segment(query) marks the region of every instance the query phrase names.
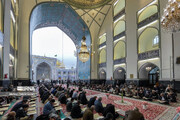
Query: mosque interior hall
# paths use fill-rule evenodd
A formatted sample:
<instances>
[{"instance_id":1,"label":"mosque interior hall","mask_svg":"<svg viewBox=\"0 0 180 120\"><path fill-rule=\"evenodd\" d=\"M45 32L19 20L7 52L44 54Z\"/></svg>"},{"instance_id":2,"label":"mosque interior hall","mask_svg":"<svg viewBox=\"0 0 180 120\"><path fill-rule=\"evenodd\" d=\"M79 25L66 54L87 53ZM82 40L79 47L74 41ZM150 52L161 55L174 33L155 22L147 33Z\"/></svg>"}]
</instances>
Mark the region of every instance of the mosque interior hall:
<instances>
[{"instance_id":1,"label":"mosque interior hall","mask_svg":"<svg viewBox=\"0 0 180 120\"><path fill-rule=\"evenodd\" d=\"M0 0L0 120L180 120L180 0ZM62 32L60 35L62 37L58 43L61 48L59 53L52 52L55 47L49 46L57 36L50 36L50 32L45 34L36 34L38 39L34 39L35 32L42 29L46 30L50 28L54 28ZM37 47L43 47L54 56L34 54L34 41L38 41L40 35L51 39L50 41L42 40L41 44L36 44ZM64 59L66 55L70 55L70 49L73 53L72 57L76 59ZM75 51L72 50L69 40L73 44ZM71 66L66 63L70 61ZM39 49L40 52L45 49ZM57 58L61 55L61 59ZM44 43L48 44L45 47Z\"/></svg>"}]
</instances>

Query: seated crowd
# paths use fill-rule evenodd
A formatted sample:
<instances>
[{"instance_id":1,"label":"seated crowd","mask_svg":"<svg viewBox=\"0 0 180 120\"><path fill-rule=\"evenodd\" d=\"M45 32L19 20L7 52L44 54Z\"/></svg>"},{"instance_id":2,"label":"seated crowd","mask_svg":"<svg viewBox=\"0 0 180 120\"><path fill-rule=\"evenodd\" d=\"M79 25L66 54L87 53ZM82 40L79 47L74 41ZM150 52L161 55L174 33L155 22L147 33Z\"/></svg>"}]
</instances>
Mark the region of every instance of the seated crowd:
<instances>
[{"instance_id":1,"label":"seated crowd","mask_svg":"<svg viewBox=\"0 0 180 120\"><path fill-rule=\"evenodd\" d=\"M98 113L100 115L105 116L101 118L98 119L101 120L117 120L115 119L119 117L119 115L116 111L115 113L115 106L112 104L108 104L104 107L101 101L102 101L102 98L100 97L95 96L90 98L89 101L88 101L86 97L86 93L80 86L78 90L63 87L62 85L56 85L55 87L49 88L49 86L47 86L47 89L43 84L41 87L40 85L39 91L40 97L43 103L44 103L43 114L38 117L37 120L46 119L52 115L53 114L55 114L57 120L61 118L59 117L62 113L57 111L55 108L57 106L56 104L56 100L54 99L57 99L61 105L65 105L66 107L65 109L67 113L66 116L65 120L77 119L88 120L94 120L94 113ZM137 108L135 109L137 110L132 110L130 111L134 111L141 115L140 118L142 119L132 119L134 120L144 120L144 119L143 115L139 112ZM128 118L129 111L128 110L126 117ZM83 107L85 107L84 111L83 108ZM135 113L133 112L132 112L133 114ZM130 120L132 120L131 119L127 119Z\"/></svg>"},{"instance_id":2,"label":"seated crowd","mask_svg":"<svg viewBox=\"0 0 180 120\"><path fill-rule=\"evenodd\" d=\"M127 84L115 85L86 85L86 88L96 90L103 92L106 92L118 95L122 95L123 93L123 96L136 98L137 99L141 99L149 101L151 101L155 100L162 104L169 104L169 102L174 102L178 101L176 99L177 95L174 89L169 85L165 88L162 84L158 85L160 86L156 85L155 84L153 88L143 87L139 87L132 83L128 85Z\"/></svg>"},{"instance_id":3,"label":"seated crowd","mask_svg":"<svg viewBox=\"0 0 180 120\"><path fill-rule=\"evenodd\" d=\"M177 97L176 93L169 84L166 88L162 85L156 85L155 84L153 88L139 87L132 83L128 85L127 84L115 85L105 85L103 84L99 85L83 83L80 82L75 85L79 88L78 90L71 88L73 87L67 88L62 84L58 85L41 84L39 87L39 93L41 101L44 105L43 110L43 114L37 117L36 120L61 120L62 112L61 110L64 109L66 113L64 120L70 120L82 118L80 119L85 120L94 120L94 114L97 113L103 116L103 118L99 118L99 120L115 120L120 116L115 110L115 106L109 103L104 107L102 103L102 98L95 96L91 97L88 102L86 95L86 91L81 88L91 89L118 95L123 95L128 97L132 97L137 99L141 99L145 100L150 101L156 100L163 104L169 104L169 102L176 102L176 97ZM29 103L32 99L28 96L24 96L22 100L13 106L12 110L6 116L4 120L31 120L33 116L27 114L28 109L30 104ZM143 114L139 112L138 107L133 110L126 111L124 120L144 120ZM14 98L5 96L7 97L0 97L0 106L5 103L10 103ZM66 107L57 110L56 107L62 106L63 105ZM59 104L61 105L57 104L57 100Z\"/></svg>"}]
</instances>

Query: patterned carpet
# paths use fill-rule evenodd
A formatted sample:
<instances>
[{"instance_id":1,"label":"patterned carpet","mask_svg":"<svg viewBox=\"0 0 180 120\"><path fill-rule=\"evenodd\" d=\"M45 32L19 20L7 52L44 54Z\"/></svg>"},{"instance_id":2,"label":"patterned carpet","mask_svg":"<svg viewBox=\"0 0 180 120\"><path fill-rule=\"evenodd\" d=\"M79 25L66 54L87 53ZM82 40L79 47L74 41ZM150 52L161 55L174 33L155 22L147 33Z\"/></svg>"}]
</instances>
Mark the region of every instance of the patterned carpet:
<instances>
[{"instance_id":1,"label":"patterned carpet","mask_svg":"<svg viewBox=\"0 0 180 120\"><path fill-rule=\"evenodd\" d=\"M86 91L87 98L89 99L94 96L102 97L103 98L102 101L104 108L106 105L106 104L110 103L114 105L119 114L124 115L125 113L125 111L133 109L135 107L139 108L140 112L143 113L144 116L146 120L173 120L176 114L176 107L172 107L172 106L157 104L159 103L148 102L147 108L145 111L142 107L142 105L144 101L136 99L125 97L124 98L124 103L121 103L121 96L113 95L112 94L107 98L106 94L102 92L91 90L85 89ZM39 101L41 100L36 100L38 101L37 105L38 109L38 115L42 114L43 108L44 105ZM66 113L66 109L65 105L61 105L63 109L62 112L65 114L63 115L69 116L69 113ZM84 111L86 107L85 106L81 106ZM117 120L122 120L122 118L118 118ZM77 90L76 86L75 88L74 86L73 88ZM177 120L180 120L180 118L179 116ZM94 114L97 115L97 113Z\"/></svg>"},{"instance_id":2,"label":"patterned carpet","mask_svg":"<svg viewBox=\"0 0 180 120\"><path fill-rule=\"evenodd\" d=\"M142 105L144 101L136 99L124 97L124 99L123 99L125 103L123 105L121 102L121 96L113 95L112 94L107 98L106 94L104 93L86 89L86 90L89 95L86 96L89 98L93 96L97 96L99 97L101 96L103 98L102 103L105 105L109 103L115 105L116 109L120 109L120 114L124 114L125 111L133 109L135 107L139 108L139 110L144 116L146 120L173 120L173 119L176 114L176 107L174 107L166 105L162 105L157 103L149 102L148 103L147 107L149 107L145 110L143 110ZM180 120L180 116L179 118L176 120Z\"/></svg>"}]
</instances>

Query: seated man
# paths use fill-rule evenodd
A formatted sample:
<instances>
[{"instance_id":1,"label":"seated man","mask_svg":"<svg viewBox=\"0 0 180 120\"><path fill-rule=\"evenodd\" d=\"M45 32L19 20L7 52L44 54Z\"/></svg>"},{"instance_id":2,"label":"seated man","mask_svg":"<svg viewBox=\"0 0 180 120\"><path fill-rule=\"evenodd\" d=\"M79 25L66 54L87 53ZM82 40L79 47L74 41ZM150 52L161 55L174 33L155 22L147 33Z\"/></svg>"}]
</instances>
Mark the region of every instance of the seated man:
<instances>
[{"instance_id":1,"label":"seated man","mask_svg":"<svg viewBox=\"0 0 180 120\"><path fill-rule=\"evenodd\" d=\"M135 110L130 110L125 112L125 116L124 120L144 120L144 117L142 113L140 113L138 108L133 109Z\"/></svg>"},{"instance_id":2,"label":"seated man","mask_svg":"<svg viewBox=\"0 0 180 120\"><path fill-rule=\"evenodd\" d=\"M25 99L21 101L14 106L11 111L13 111L18 112L16 111L24 105L27 104L27 99Z\"/></svg>"},{"instance_id":3,"label":"seated man","mask_svg":"<svg viewBox=\"0 0 180 120\"><path fill-rule=\"evenodd\" d=\"M63 93L59 96L58 101L60 101L61 104L66 104L67 100L67 98L65 94L66 93Z\"/></svg>"},{"instance_id":4,"label":"seated man","mask_svg":"<svg viewBox=\"0 0 180 120\"><path fill-rule=\"evenodd\" d=\"M112 113L108 113L105 118L98 119L101 120L113 120L113 116Z\"/></svg>"},{"instance_id":5,"label":"seated man","mask_svg":"<svg viewBox=\"0 0 180 120\"><path fill-rule=\"evenodd\" d=\"M175 93L174 93L171 91L170 91L167 96L168 99L172 102L177 102Z\"/></svg>"},{"instance_id":6,"label":"seated man","mask_svg":"<svg viewBox=\"0 0 180 120\"><path fill-rule=\"evenodd\" d=\"M88 103L88 107L90 108L93 104L94 106L95 99L96 101L97 96L95 96L91 98L90 99Z\"/></svg>"},{"instance_id":7,"label":"seated man","mask_svg":"<svg viewBox=\"0 0 180 120\"><path fill-rule=\"evenodd\" d=\"M74 100L72 97L71 100L67 102L66 109L67 112L71 112L72 108L72 104Z\"/></svg>"},{"instance_id":8,"label":"seated man","mask_svg":"<svg viewBox=\"0 0 180 120\"><path fill-rule=\"evenodd\" d=\"M95 107L95 111L99 113L103 113L104 111L104 110L101 100L102 102L102 98L100 97L99 96L98 101L97 99L94 103Z\"/></svg>"},{"instance_id":9,"label":"seated man","mask_svg":"<svg viewBox=\"0 0 180 120\"><path fill-rule=\"evenodd\" d=\"M91 108L87 108L84 113L83 116L83 120L94 120L93 111L94 110L94 106L91 106Z\"/></svg>"},{"instance_id":10,"label":"seated man","mask_svg":"<svg viewBox=\"0 0 180 120\"><path fill-rule=\"evenodd\" d=\"M151 92L147 91L146 90L145 96L142 98L145 100L152 101L152 96Z\"/></svg>"},{"instance_id":11,"label":"seated man","mask_svg":"<svg viewBox=\"0 0 180 120\"><path fill-rule=\"evenodd\" d=\"M54 109L55 100L53 99L51 100L44 105L43 112L44 115L49 115Z\"/></svg>"},{"instance_id":12,"label":"seated man","mask_svg":"<svg viewBox=\"0 0 180 120\"><path fill-rule=\"evenodd\" d=\"M72 97L73 99L77 100L78 96L78 91L74 91Z\"/></svg>"},{"instance_id":13,"label":"seated man","mask_svg":"<svg viewBox=\"0 0 180 120\"><path fill-rule=\"evenodd\" d=\"M105 118L108 113L112 113L113 117L113 120L114 120L119 116L118 113L115 112L115 108L114 105L110 104L107 104L105 108L104 109L103 115Z\"/></svg>"},{"instance_id":14,"label":"seated man","mask_svg":"<svg viewBox=\"0 0 180 120\"><path fill-rule=\"evenodd\" d=\"M169 104L169 102L167 96L163 93L161 93L159 97L159 103L164 104Z\"/></svg>"},{"instance_id":15,"label":"seated man","mask_svg":"<svg viewBox=\"0 0 180 120\"><path fill-rule=\"evenodd\" d=\"M83 91L80 97L80 100L81 104L85 105L89 102L88 101L86 97L86 93L87 92Z\"/></svg>"},{"instance_id":16,"label":"seated man","mask_svg":"<svg viewBox=\"0 0 180 120\"><path fill-rule=\"evenodd\" d=\"M154 90L152 90L152 99L158 99L158 95L156 91Z\"/></svg>"},{"instance_id":17,"label":"seated man","mask_svg":"<svg viewBox=\"0 0 180 120\"><path fill-rule=\"evenodd\" d=\"M80 102L78 101L72 108L70 116L73 118L80 118L84 115L83 114L80 107Z\"/></svg>"},{"instance_id":18,"label":"seated man","mask_svg":"<svg viewBox=\"0 0 180 120\"><path fill-rule=\"evenodd\" d=\"M27 113L29 106L28 104L24 104L22 107L17 110L16 115L16 119L24 120L28 120L32 119L33 116L28 116Z\"/></svg>"}]
</instances>

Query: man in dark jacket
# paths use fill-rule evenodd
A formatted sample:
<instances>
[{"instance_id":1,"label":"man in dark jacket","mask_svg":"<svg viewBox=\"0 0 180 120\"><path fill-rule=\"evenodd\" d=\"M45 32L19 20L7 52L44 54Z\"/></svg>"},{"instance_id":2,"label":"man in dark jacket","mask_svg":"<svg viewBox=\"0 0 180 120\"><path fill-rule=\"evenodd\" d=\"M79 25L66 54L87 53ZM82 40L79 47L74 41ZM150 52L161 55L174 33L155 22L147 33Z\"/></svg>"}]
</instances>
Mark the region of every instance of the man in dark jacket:
<instances>
[{"instance_id":1,"label":"man in dark jacket","mask_svg":"<svg viewBox=\"0 0 180 120\"><path fill-rule=\"evenodd\" d=\"M73 118L80 118L84 115L83 114L80 107L80 102L78 101L79 102L75 104L72 108L70 116Z\"/></svg>"},{"instance_id":2,"label":"man in dark jacket","mask_svg":"<svg viewBox=\"0 0 180 120\"><path fill-rule=\"evenodd\" d=\"M86 97L86 93L87 92L83 91L80 97L81 104L86 105L88 102Z\"/></svg>"},{"instance_id":3,"label":"man in dark jacket","mask_svg":"<svg viewBox=\"0 0 180 120\"><path fill-rule=\"evenodd\" d=\"M144 117L142 113L140 113L138 108L133 109L135 110L130 110L125 112L125 116L124 120L144 120Z\"/></svg>"},{"instance_id":4,"label":"man in dark jacket","mask_svg":"<svg viewBox=\"0 0 180 120\"><path fill-rule=\"evenodd\" d=\"M27 111L29 107L30 106L26 104L25 103L22 107L17 110L16 115L17 120L18 119L22 119L22 118L27 120L31 118L33 116L28 116L27 113Z\"/></svg>"},{"instance_id":5,"label":"man in dark jacket","mask_svg":"<svg viewBox=\"0 0 180 120\"><path fill-rule=\"evenodd\" d=\"M66 93L63 93L59 96L58 101L60 101L61 104L66 104L67 102L67 98L65 94Z\"/></svg>"},{"instance_id":6,"label":"man in dark jacket","mask_svg":"<svg viewBox=\"0 0 180 120\"><path fill-rule=\"evenodd\" d=\"M103 115L105 118L108 113L112 113L113 115L113 120L114 120L119 116L118 113L115 112L115 108L114 105L110 104L107 104L105 108L104 107L104 111Z\"/></svg>"},{"instance_id":7,"label":"man in dark jacket","mask_svg":"<svg viewBox=\"0 0 180 120\"><path fill-rule=\"evenodd\" d=\"M23 106L23 105L27 103L27 99L25 99L21 101L14 106L11 111L13 111L17 112L17 110Z\"/></svg>"},{"instance_id":8,"label":"man in dark jacket","mask_svg":"<svg viewBox=\"0 0 180 120\"><path fill-rule=\"evenodd\" d=\"M71 100L67 102L66 109L67 112L71 112L72 108L72 104L74 100L72 97Z\"/></svg>"},{"instance_id":9,"label":"man in dark jacket","mask_svg":"<svg viewBox=\"0 0 180 120\"><path fill-rule=\"evenodd\" d=\"M101 101L102 101L102 98L100 97L99 96L98 101L97 99L94 103L95 107L95 111L99 113L103 113L104 109L104 108Z\"/></svg>"},{"instance_id":10,"label":"man in dark jacket","mask_svg":"<svg viewBox=\"0 0 180 120\"><path fill-rule=\"evenodd\" d=\"M94 106L94 103L97 98L97 96L95 96L91 98L90 99L88 103L88 107L90 108L93 104Z\"/></svg>"},{"instance_id":11,"label":"man in dark jacket","mask_svg":"<svg viewBox=\"0 0 180 120\"><path fill-rule=\"evenodd\" d=\"M54 108L54 106L55 100L53 99L51 100L44 105L43 112L44 115L49 115L52 111Z\"/></svg>"}]
</instances>

